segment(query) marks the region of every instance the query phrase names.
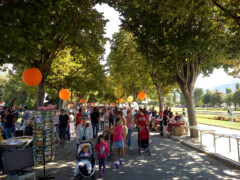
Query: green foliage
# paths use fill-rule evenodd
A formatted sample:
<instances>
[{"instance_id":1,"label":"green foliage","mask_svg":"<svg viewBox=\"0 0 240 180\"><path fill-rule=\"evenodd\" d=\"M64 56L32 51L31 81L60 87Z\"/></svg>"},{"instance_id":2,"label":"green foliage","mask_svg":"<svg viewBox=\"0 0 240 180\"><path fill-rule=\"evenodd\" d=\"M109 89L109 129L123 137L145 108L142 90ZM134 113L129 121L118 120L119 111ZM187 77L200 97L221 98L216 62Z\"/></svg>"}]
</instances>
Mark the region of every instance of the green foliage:
<instances>
[{"instance_id":1,"label":"green foliage","mask_svg":"<svg viewBox=\"0 0 240 180\"><path fill-rule=\"evenodd\" d=\"M233 96L233 102L239 105L240 107L240 89L239 89L237 90L236 90Z\"/></svg>"},{"instance_id":2,"label":"green foliage","mask_svg":"<svg viewBox=\"0 0 240 180\"><path fill-rule=\"evenodd\" d=\"M240 89L240 84L238 83L237 82L235 86L237 91L238 90Z\"/></svg>"},{"instance_id":3,"label":"green foliage","mask_svg":"<svg viewBox=\"0 0 240 180\"><path fill-rule=\"evenodd\" d=\"M202 98L203 93L204 95L204 90L201 88L195 88L194 91L194 100L196 105L199 106L200 106L200 102Z\"/></svg>"},{"instance_id":4,"label":"green foliage","mask_svg":"<svg viewBox=\"0 0 240 180\"><path fill-rule=\"evenodd\" d=\"M132 36L132 34L127 32L122 29L121 28L119 32L114 34L111 43L111 51L109 55L107 60L107 64L109 67L110 77L114 91L115 96L118 100L123 97L126 97L132 94L136 101L136 94L133 94L133 91L137 92L142 91L145 87L149 87L150 83L151 85L150 77L147 70L147 64L143 57L137 50L137 46Z\"/></svg>"},{"instance_id":5,"label":"green foliage","mask_svg":"<svg viewBox=\"0 0 240 180\"><path fill-rule=\"evenodd\" d=\"M217 89L211 96L211 102L212 106L218 105L220 108L222 103L223 103L224 99L225 98L223 93L218 91Z\"/></svg>"},{"instance_id":6,"label":"green foliage","mask_svg":"<svg viewBox=\"0 0 240 180\"><path fill-rule=\"evenodd\" d=\"M211 91L207 90L206 94L203 95L203 102L205 105L209 105L211 103L211 99L212 93Z\"/></svg>"},{"instance_id":7,"label":"green foliage","mask_svg":"<svg viewBox=\"0 0 240 180\"><path fill-rule=\"evenodd\" d=\"M36 109L36 99L37 89L36 87L32 87L25 85L21 78L21 76L20 74L16 72L15 74L11 74L11 72L8 76L8 80L5 85L3 99L6 103L8 107L15 105L19 106L20 105L26 105L30 108L28 109Z\"/></svg>"},{"instance_id":8,"label":"green foliage","mask_svg":"<svg viewBox=\"0 0 240 180\"><path fill-rule=\"evenodd\" d=\"M232 89L228 87L226 89L226 94L228 94L232 92Z\"/></svg>"},{"instance_id":9,"label":"green foliage","mask_svg":"<svg viewBox=\"0 0 240 180\"><path fill-rule=\"evenodd\" d=\"M180 104L186 107L187 105L185 98L183 94L184 93L180 93Z\"/></svg>"},{"instance_id":10,"label":"green foliage","mask_svg":"<svg viewBox=\"0 0 240 180\"><path fill-rule=\"evenodd\" d=\"M39 95L38 100L39 105L42 105L44 93L44 87L45 81L51 71L52 64L54 60L59 54L66 49L70 49L71 56L81 55L88 59L98 58L104 51L103 46L106 40L103 36L106 22L103 18L102 14L92 7L96 4L95 0L82 1L68 0L47 0L49 1L41 0L38 1L31 0L27 1L17 1L13 3L4 0L0 5L0 37L2 37L0 40L0 63L12 63L17 67L20 63L24 68L31 67L39 68L43 75L42 81L38 91Z\"/></svg>"},{"instance_id":11,"label":"green foliage","mask_svg":"<svg viewBox=\"0 0 240 180\"><path fill-rule=\"evenodd\" d=\"M227 93L225 97L225 101L229 107L230 106L231 106L233 102L233 93L231 92L229 93Z\"/></svg>"},{"instance_id":12,"label":"green foliage","mask_svg":"<svg viewBox=\"0 0 240 180\"><path fill-rule=\"evenodd\" d=\"M6 78L2 75L0 73L0 101L3 101L3 92L5 87L6 81L7 83L7 78Z\"/></svg>"}]
</instances>

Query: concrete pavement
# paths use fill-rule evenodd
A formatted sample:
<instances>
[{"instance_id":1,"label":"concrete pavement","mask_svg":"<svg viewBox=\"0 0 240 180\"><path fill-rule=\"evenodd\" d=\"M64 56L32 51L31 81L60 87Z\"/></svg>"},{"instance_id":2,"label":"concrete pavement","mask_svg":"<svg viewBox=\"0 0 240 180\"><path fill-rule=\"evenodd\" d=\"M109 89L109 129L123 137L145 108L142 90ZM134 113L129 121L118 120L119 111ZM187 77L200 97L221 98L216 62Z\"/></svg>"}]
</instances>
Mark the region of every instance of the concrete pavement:
<instances>
[{"instance_id":1,"label":"concrete pavement","mask_svg":"<svg viewBox=\"0 0 240 180\"><path fill-rule=\"evenodd\" d=\"M152 155L151 157L147 156L143 153L142 157L138 157L137 148L137 133L133 132L133 149L128 151L124 161L124 166L119 170L113 169L113 161L107 160L107 167L103 177L97 179L112 180L139 180L180 179L230 179L240 179L240 171L227 166L216 160L183 145L171 139L160 137L158 133L151 133L152 144L151 142ZM65 148L57 147L55 160L47 164L47 173L59 180L66 180L73 179L73 171L76 163L75 156L75 149L76 151L75 141L73 140L70 144L66 144ZM42 175L42 168L36 170L36 175ZM96 166L97 171L96 172L98 176L98 166Z\"/></svg>"}]
</instances>

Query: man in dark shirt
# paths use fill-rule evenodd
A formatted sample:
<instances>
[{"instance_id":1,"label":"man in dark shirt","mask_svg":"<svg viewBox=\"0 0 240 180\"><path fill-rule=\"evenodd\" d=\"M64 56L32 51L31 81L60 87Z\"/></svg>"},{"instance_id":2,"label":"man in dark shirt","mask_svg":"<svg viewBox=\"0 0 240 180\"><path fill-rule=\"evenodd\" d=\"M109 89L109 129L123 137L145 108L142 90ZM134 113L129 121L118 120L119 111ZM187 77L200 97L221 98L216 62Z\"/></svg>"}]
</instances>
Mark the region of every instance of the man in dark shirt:
<instances>
[{"instance_id":1,"label":"man in dark shirt","mask_svg":"<svg viewBox=\"0 0 240 180\"><path fill-rule=\"evenodd\" d=\"M61 140L61 144L63 144L64 146L65 142L66 131L69 125L69 116L66 114L64 108L63 110L62 108L61 113L59 116L59 136Z\"/></svg>"},{"instance_id":2,"label":"man in dark shirt","mask_svg":"<svg viewBox=\"0 0 240 180\"><path fill-rule=\"evenodd\" d=\"M163 113L163 115L164 117L167 113L168 115L169 109L168 111L168 107L166 107Z\"/></svg>"},{"instance_id":3,"label":"man in dark shirt","mask_svg":"<svg viewBox=\"0 0 240 180\"><path fill-rule=\"evenodd\" d=\"M100 115L97 108L95 106L91 115L91 120L93 131L93 138L96 138L98 136L99 126L99 121ZM96 128L96 132L95 130Z\"/></svg>"},{"instance_id":4,"label":"man in dark shirt","mask_svg":"<svg viewBox=\"0 0 240 180\"><path fill-rule=\"evenodd\" d=\"M153 106L152 111L152 117L155 117L157 113L155 109L154 108Z\"/></svg>"}]
</instances>

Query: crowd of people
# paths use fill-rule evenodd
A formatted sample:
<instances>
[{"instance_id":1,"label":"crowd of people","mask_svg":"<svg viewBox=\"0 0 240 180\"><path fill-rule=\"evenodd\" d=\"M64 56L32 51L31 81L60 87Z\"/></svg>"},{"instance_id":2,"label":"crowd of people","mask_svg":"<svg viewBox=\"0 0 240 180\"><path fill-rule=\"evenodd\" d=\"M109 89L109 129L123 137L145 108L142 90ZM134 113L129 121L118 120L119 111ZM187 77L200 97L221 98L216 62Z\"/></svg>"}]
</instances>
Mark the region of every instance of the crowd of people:
<instances>
[{"instance_id":1,"label":"crowd of people","mask_svg":"<svg viewBox=\"0 0 240 180\"><path fill-rule=\"evenodd\" d=\"M93 143L93 139L97 139L97 142L94 149L98 152L99 166L99 175L103 176L107 157L114 153L114 167L118 169L123 166L123 159L127 151L131 149L131 145L132 133L134 129L140 130L143 128L148 128L152 131L160 132L160 135L167 136L167 127L169 122L177 122L175 123L183 122L187 125L185 108L183 109L181 114L177 113L174 115L170 108L166 107L164 111L158 113L153 107L148 110L146 108L135 110L133 108L103 107L99 108L95 107L90 107L86 109L83 106L78 109L75 105L67 114L65 110L62 109L60 115L58 116L57 131L58 136L63 148L66 141L69 142L72 135L76 134L76 146L77 144L76 152L78 152L79 145L85 142ZM80 151L80 152L84 152L84 145ZM102 133L99 133L100 129Z\"/></svg>"},{"instance_id":2,"label":"crowd of people","mask_svg":"<svg viewBox=\"0 0 240 180\"><path fill-rule=\"evenodd\" d=\"M31 120L29 120L30 116L31 116L29 110L28 112L28 107L24 105L25 106L18 106L20 107L14 106L11 109L6 107L6 106L3 107L0 113L1 121L0 131L3 139L8 139L14 136L15 134L16 129L18 129L22 131L24 133L21 135L29 135L29 136L33 134L33 125Z\"/></svg>"},{"instance_id":3,"label":"crowd of people","mask_svg":"<svg viewBox=\"0 0 240 180\"><path fill-rule=\"evenodd\" d=\"M140 108L137 110L125 107L121 108L117 107L87 107L89 108L82 107L78 108L75 106L67 110L62 109L60 112L56 112L54 122L55 128L54 128L56 136L56 143L60 143L64 149L65 143L69 143L72 137L76 138L76 157L78 155L80 144L82 144L80 151L83 154L88 155L88 151L87 146L83 144L88 142L92 143L95 138L97 142L93 150L97 151L99 163L99 175L102 176L105 170L106 158L114 154L114 167L118 169L123 166L123 160L126 154L127 150L131 150L132 144L132 133L134 130L141 131L141 129L146 128L152 131L159 132L161 136L167 137L169 132L167 132L168 123L177 123L181 122L187 125L185 108L183 109L181 114L176 112L175 115L171 110L171 108L166 107L163 111L157 112L154 107L147 110L146 108ZM19 106L18 108L14 106L10 109L4 106L0 114L1 116L1 125L0 129L4 138L8 139L14 136L16 129L23 131L23 135L33 135L33 130L30 117L31 115L26 106Z\"/></svg>"}]
</instances>

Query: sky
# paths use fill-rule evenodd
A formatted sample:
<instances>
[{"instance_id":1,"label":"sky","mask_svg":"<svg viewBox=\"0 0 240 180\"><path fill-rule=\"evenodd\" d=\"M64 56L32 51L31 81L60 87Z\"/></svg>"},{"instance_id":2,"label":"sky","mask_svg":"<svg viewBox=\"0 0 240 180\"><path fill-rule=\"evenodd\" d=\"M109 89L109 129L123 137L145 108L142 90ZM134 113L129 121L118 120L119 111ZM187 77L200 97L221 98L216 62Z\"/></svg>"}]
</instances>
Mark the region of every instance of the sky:
<instances>
[{"instance_id":1,"label":"sky","mask_svg":"<svg viewBox=\"0 0 240 180\"><path fill-rule=\"evenodd\" d=\"M201 75L199 76L195 85L195 88L212 89L217 86L222 85L233 82L233 81L240 80L231 76L229 76L225 73L223 69L215 69L212 74L208 77L203 77L203 75ZM105 28L106 30L106 37L111 38L114 32L118 32L121 22L119 18L120 17L119 13L112 8L105 4L101 4L103 5L97 5L96 8L99 12L103 13L105 19L108 19L109 21L106 26ZM104 57L106 61L107 56L110 52L110 46L109 41L105 46L105 55Z\"/></svg>"}]
</instances>

